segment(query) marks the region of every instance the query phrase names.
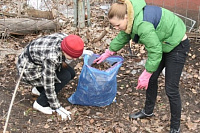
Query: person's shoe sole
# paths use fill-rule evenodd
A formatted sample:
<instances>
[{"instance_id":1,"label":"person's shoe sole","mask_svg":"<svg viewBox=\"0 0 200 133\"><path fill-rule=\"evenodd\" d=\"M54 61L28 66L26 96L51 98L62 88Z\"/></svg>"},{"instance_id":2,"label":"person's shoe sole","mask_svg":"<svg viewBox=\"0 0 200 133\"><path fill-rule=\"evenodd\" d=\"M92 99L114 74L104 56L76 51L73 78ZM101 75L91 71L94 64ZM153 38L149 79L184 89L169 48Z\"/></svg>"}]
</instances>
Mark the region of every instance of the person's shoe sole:
<instances>
[{"instance_id":1,"label":"person's shoe sole","mask_svg":"<svg viewBox=\"0 0 200 133\"><path fill-rule=\"evenodd\" d=\"M45 114L52 114L54 111L49 107L43 107L36 102L38 101L35 101L33 105L33 107L34 109L39 111Z\"/></svg>"},{"instance_id":2,"label":"person's shoe sole","mask_svg":"<svg viewBox=\"0 0 200 133\"><path fill-rule=\"evenodd\" d=\"M33 87L31 93L33 96L39 96L40 94L40 92L35 88L37 87Z\"/></svg>"}]
</instances>

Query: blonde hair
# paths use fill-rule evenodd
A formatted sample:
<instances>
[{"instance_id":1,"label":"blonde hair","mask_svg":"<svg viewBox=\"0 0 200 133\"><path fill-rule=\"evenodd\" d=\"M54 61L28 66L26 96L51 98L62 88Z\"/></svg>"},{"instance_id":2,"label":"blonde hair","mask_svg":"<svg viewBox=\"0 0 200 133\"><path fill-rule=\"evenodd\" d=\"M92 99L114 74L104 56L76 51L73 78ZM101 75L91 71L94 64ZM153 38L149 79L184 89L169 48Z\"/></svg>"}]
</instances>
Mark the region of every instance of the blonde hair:
<instances>
[{"instance_id":1,"label":"blonde hair","mask_svg":"<svg viewBox=\"0 0 200 133\"><path fill-rule=\"evenodd\" d=\"M112 5L108 13L108 19L111 19L116 16L116 17L120 19L124 19L124 18L127 13L127 8L126 4L122 3L116 3L112 4Z\"/></svg>"}]
</instances>

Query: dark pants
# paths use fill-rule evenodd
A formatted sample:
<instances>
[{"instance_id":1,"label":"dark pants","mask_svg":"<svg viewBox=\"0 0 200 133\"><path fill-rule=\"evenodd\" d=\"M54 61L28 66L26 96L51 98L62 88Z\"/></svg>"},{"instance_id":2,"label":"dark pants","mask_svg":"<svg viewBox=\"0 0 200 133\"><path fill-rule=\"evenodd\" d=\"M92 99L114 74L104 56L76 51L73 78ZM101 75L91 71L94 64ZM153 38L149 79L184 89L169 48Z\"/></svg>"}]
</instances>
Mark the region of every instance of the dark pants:
<instances>
[{"instance_id":1,"label":"dark pants","mask_svg":"<svg viewBox=\"0 0 200 133\"><path fill-rule=\"evenodd\" d=\"M56 71L56 74L58 78L61 82L62 83L55 83L55 90L57 95L58 93L69 81L75 77L75 72L73 68L71 68L68 64L67 68L63 68L59 71ZM36 87L39 92L41 93L39 97L37 99L38 104L39 104L44 107L50 106L48 102L48 100L45 93L44 88L45 87Z\"/></svg>"},{"instance_id":2,"label":"dark pants","mask_svg":"<svg viewBox=\"0 0 200 133\"><path fill-rule=\"evenodd\" d=\"M156 72L153 73L149 81L148 89L147 89L146 93L145 112L145 113L149 114L153 113L153 111L155 104L157 95L158 85L158 78L164 67L165 67L165 90L169 100L171 113L171 128L173 128L177 129L180 127L181 109L181 100L179 92L179 84L180 78L188 52L190 47L189 40L187 39L183 41L169 53L163 53L163 56L160 64Z\"/></svg>"}]
</instances>

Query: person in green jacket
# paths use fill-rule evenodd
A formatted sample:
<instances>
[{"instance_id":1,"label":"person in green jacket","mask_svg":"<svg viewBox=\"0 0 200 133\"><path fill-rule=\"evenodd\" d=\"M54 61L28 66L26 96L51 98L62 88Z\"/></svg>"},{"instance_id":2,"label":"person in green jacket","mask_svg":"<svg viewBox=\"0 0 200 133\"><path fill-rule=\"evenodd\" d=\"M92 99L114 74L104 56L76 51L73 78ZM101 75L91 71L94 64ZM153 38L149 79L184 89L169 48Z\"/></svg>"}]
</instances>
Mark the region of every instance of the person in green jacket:
<instances>
[{"instance_id":1,"label":"person in green jacket","mask_svg":"<svg viewBox=\"0 0 200 133\"><path fill-rule=\"evenodd\" d=\"M164 67L165 69L165 88L166 94L169 98L171 114L170 133L176 133L180 132L181 105L181 100L179 92L179 82L182 71L190 46L189 41L186 35L186 27L182 20L178 17L172 12L166 9L157 6L147 5L144 0L121 0L112 5L109 11L108 15L109 21L115 28L120 30L120 33L114 38L110 44L109 49L106 49L104 53L98 58L92 62L98 64L124 47L131 39L138 43L144 44L147 51L147 55L148 57L145 64L145 69L139 77L138 82L136 89L146 89L146 98L145 107L140 111L136 113L131 113L129 117L132 119L152 117L157 95L158 85L158 78Z\"/></svg>"}]
</instances>

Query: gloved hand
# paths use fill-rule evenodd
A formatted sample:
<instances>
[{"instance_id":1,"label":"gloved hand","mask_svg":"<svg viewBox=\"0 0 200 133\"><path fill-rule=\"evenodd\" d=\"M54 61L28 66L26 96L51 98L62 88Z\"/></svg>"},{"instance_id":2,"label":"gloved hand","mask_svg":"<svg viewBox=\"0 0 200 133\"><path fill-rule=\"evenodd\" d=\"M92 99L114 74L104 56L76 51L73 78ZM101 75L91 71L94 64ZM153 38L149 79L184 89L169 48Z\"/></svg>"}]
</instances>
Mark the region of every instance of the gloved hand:
<instances>
[{"instance_id":1,"label":"gloved hand","mask_svg":"<svg viewBox=\"0 0 200 133\"><path fill-rule=\"evenodd\" d=\"M106 49L105 52L106 53L104 53L98 58L93 61L93 63L96 63L96 61L98 65L100 63L110 56L116 53L114 52L113 52L108 49Z\"/></svg>"},{"instance_id":2,"label":"gloved hand","mask_svg":"<svg viewBox=\"0 0 200 133\"><path fill-rule=\"evenodd\" d=\"M87 55L92 56L93 55L93 51L89 50L83 50L83 52L82 56Z\"/></svg>"},{"instance_id":3,"label":"gloved hand","mask_svg":"<svg viewBox=\"0 0 200 133\"><path fill-rule=\"evenodd\" d=\"M138 84L136 88L137 89L141 89L145 88L145 90L147 90L149 82L150 76L151 78L152 73L147 72L146 69L145 69L140 76L138 80Z\"/></svg>"},{"instance_id":4,"label":"gloved hand","mask_svg":"<svg viewBox=\"0 0 200 133\"><path fill-rule=\"evenodd\" d=\"M57 109L56 108L56 112L61 116L62 120L67 120L67 116L70 121L71 119L70 114L72 113L68 111L62 107L61 107Z\"/></svg>"}]
</instances>

